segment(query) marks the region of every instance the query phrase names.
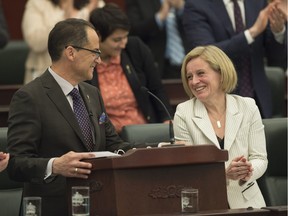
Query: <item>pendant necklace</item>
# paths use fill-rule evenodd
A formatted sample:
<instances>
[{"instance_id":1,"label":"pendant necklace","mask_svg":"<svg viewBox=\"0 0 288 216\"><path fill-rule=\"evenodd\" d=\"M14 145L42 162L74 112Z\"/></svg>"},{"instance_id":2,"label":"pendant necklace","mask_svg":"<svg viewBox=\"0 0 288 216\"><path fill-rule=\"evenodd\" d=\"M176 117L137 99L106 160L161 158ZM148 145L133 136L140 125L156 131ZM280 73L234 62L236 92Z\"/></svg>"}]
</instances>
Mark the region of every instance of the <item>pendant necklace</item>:
<instances>
[{"instance_id":1,"label":"pendant necklace","mask_svg":"<svg viewBox=\"0 0 288 216\"><path fill-rule=\"evenodd\" d=\"M220 120L217 120L216 123L218 128L221 128L222 127L221 124Z\"/></svg>"},{"instance_id":2,"label":"pendant necklace","mask_svg":"<svg viewBox=\"0 0 288 216\"><path fill-rule=\"evenodd\" d=\"M226 111L224 111L224 112L221 116L219 120L215 119L211 114L211 116L216 122L217 127L219 130L222 126L221 123L221 119L222 119Z\"/></svg>"}]
</instances>

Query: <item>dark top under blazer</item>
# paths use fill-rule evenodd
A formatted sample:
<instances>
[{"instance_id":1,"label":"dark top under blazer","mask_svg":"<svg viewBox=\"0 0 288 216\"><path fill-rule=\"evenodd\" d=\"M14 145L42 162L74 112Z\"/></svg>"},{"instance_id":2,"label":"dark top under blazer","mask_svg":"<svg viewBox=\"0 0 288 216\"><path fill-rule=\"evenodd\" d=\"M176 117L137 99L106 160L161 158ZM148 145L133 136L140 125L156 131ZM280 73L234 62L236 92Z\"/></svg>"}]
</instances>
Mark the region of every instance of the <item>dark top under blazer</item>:
<instances>
[{"instance_id":1,"label":"dark top under blazer","mask_svg":"<svg viewBox=\"0 0 288 216\"><path fill-rule=\"evenodd\" d=\"M219 47L231 58L237 69L240 65L239 56L250 56L252 75L252 81L256 94L256 99L262 114L266 118L272 116L272 105L270 88L264 69L264 62L265 56L270 64L279 65L279 60L286 61L286 44L280 44L276 42L270 29L268 27L265 32L256 37L254 42L250 45L247 42L244 33L235 34L231 21L224 4L222 0L186 0L183 18L183 22L186 33L186 36L189 41L189 50L200 45L204 45L213 44ZM259 13L267 4L267 0L244 0L246 24L248 30L255 22ZM242 73L237 73L240 78Z\"/></svg>"},{"instance_id":2,"label":"dark top under blazer","mask_svg":"<svg viewBox=\"0 0 288 216\"><path fill-rule=\"evenodd\" d=\"M156 67L155 67L152 55L148 47L137 37L128 37L128 42L125 49L121 52L121 65L131 87L136 99L138 105L144 116L149 123L153 123L162 122L170 119L162 105L147 93L141 90L141 86L145 86L163 102L169 111L172 117L172 109L170 105L163 86L161 82L160 75ZM96 69L92 80L88 82L95 86L99 87L98 79L98 75Z\"/></svg>"},{"instance_id":3,"label":"dark top under blazer","mask_svg":"<svg viewBox=\"0 0 288 216\"><path fill-rule=\"evenodd\" d=\"M57 176L50 182L43 180L45 175L47 164L50 158L62 156L70 151L79 152L87 152L84 139L73 111L68 101L61 88L55 80L48 70L42 75L23 87L14 94L10 105L8 135L8 151L11 157L8 167L8 173L13 180L25 182L23 196L38 196L42 197L42 216L60 215L64 216L68 215L68 201L66 195L67 190L66 185L66 178L62 176ZM108 120L99 125L99 118L102 113L106 113L103 102L98 89L86 83L79 83L79 89L90 115L95 137L95 151L124 149L131 148L128 144L123 142L119 137L110 121Z\"/></svg>"}]
</instances>

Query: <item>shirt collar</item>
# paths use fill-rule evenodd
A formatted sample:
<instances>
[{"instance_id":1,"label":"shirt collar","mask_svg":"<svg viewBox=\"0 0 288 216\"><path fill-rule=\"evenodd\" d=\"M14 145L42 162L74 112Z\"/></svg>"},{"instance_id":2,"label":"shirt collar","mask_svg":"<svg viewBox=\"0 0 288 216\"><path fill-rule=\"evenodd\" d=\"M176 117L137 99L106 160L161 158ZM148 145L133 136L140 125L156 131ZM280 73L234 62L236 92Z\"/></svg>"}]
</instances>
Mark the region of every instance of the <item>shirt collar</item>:
<instances>
[{"instance_id":1,"label":"shirt collar","mask_svg":"<svg viewBox=\"0 0 288 216\"><path fill-rule=\"evenodd\" d=\"M49 67L48 70L53 77L54 78L61 88L63 92L67 97L70 92L71 92L73 88L77 88L78 90L78 85L74 86L72 85L66 80L60 76Z\"/></svg>"}]
</instances>

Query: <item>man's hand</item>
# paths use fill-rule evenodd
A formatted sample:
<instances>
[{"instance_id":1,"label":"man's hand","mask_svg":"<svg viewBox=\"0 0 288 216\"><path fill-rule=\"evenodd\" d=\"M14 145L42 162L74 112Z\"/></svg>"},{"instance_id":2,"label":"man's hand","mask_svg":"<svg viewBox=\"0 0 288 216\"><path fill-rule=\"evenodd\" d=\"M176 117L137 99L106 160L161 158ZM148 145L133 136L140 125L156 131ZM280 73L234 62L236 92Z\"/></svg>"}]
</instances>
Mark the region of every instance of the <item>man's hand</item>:
<instances>
[{"instance_id":1,"label":"man's hand","mask_svg":"<svg viewBox=\"0 0 288 216\"><path fill-rule=\"evenodd\" d=\"M277 1L273 2L275 3L270 3L271 5L269 9L269 16L270 26L273 33L279 33L284 30L286 19L287 21L287 14L286 14L281 10L279 4L281 3Z\"/></svg>"},{"instance_id":2,"label":"man's hand","mask_svg":"<svg viewBox=\"0 0 288 216\"><path fill-rule=\"evenodd\" d=\"M91 163L83 162L80 160L85 159L93 158L95 154L89 153L78 153L71 151L66 154L60 157L55 159L53 162L52 169L52 173L57 175L61 175L67 177L75 177L80 178L87 179L89 174L91 173L92 164Z\"/></svg>"},{"instance_id":3,"label":"man's hand","mask_svg":"<svg viewBox=\"0 0 288 216\"><path fill-rule=\"evenodd\" d=\"M268 22L269 8L269 4L267 7L260 11L260 12L255 22L251 28L249 30L250 33L253 38L255 38L265 30L267 26Z\"/></svg>"},{"instance_id":4,"label":"man's hand","mask_svg":"<svg viewBox=\"0 0 288 216\"><path fill-rule=\"evenodd\" d=\"M165 19L167 18L170 8L168 1L169 0L164 0L161 6L159 11L157 13L158 16L161 21L167 20Z\"/></svg>"},{"instance_id":5,"label":"man's hand","mask_svg":"<svg viewBox=\"0 0 288 216\"><path fill-rule=\"evenodd\" d=\"M170 6L171 7L172 7L179 10L180 8L181 10L184 6L185 2L184 0L168 0L168 2Z\"/></svg>"}]
</instances>

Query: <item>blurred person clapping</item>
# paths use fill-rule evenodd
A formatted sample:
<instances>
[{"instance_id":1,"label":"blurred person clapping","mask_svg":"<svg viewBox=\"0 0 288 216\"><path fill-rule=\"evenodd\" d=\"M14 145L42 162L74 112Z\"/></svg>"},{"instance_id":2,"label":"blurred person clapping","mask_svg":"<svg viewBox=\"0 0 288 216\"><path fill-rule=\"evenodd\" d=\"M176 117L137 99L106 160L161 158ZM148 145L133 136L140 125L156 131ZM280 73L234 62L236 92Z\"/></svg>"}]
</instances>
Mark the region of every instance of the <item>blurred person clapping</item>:
<instances>
[{"instance_id":1,"label":"blurred person clapping","mask_svg":"<svg viewBox=\"0 0 288 216\"><path fill-rule=\"evenodd\" d=\"M30 49L28 57L26 61L26 68L24 80L24 83L27 83L42 74L45 69L51 65L51 61L49 56L47 47L48 35L51 30L57 22L69 18L80 18L88 21L90 11L94 9L99 6L103 6L104 2L101 0L42 0L28 0L26 4L22 21L22 30L24 39L27 43Z\"/></svg>"}]
</instances>

